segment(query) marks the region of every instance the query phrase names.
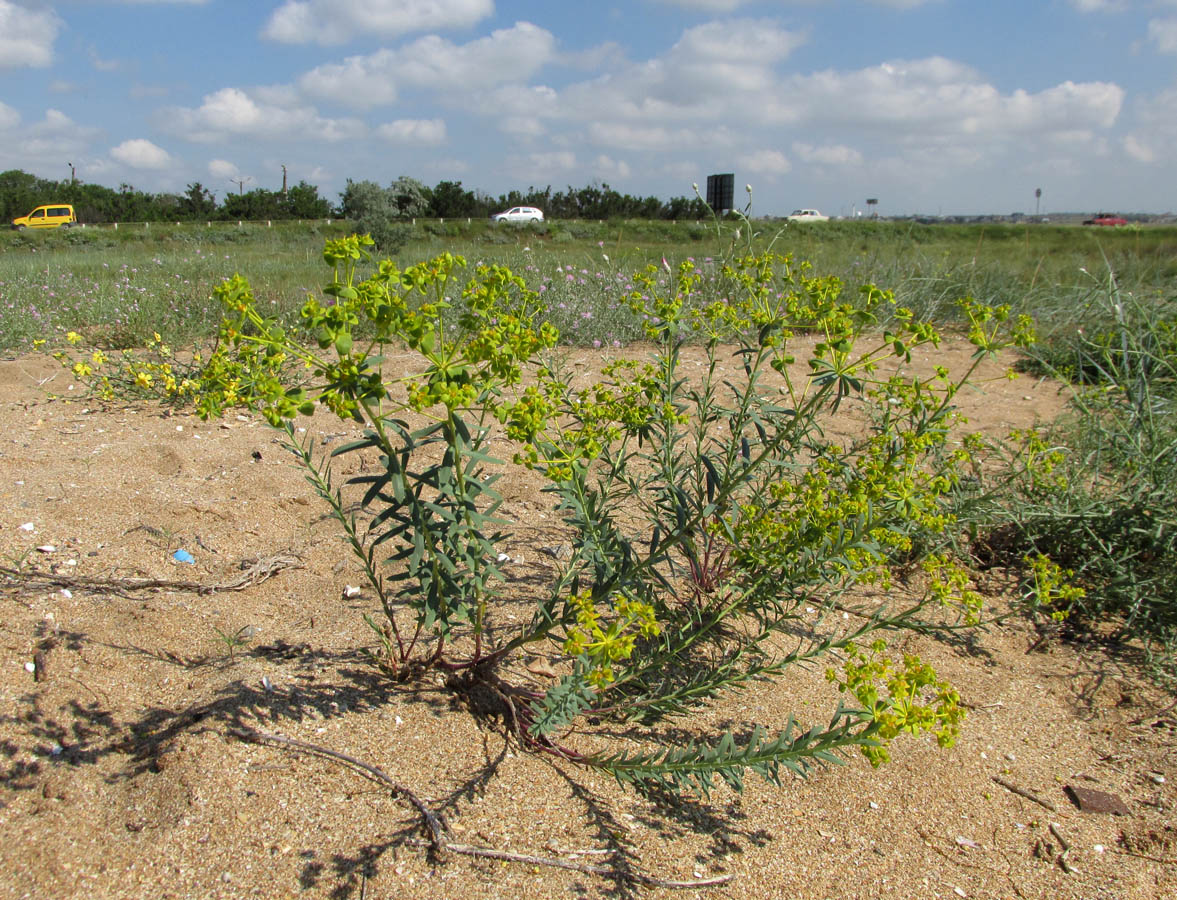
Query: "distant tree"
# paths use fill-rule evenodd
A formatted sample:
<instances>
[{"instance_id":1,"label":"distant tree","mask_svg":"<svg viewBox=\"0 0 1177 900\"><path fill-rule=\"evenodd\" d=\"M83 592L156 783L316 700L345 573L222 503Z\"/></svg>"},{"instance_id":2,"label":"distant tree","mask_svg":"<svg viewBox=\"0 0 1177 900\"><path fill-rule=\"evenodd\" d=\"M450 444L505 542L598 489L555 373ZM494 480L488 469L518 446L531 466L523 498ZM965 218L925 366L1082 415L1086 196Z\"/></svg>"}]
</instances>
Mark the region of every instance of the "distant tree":
<instances>
[{"instance_id":1,"label":"distant tree","mask_svg":"<svg viewBox=\"0 0 1177 900\"><path fill-rule=\"evenodd\" d=\"M398 221L405 217L396 202L396 195L392 189L386 189L371 181L356 182L349 179L341 198L341 207L343 216L352 221L357 231L371 235L381 252L389 254L396 252L407 242L410 228ZM412 184L404 184L399 187L404 193L406 208L414 208L413 203L420 201L422 209L428 211L428 204L421 193L414 201Z\"/></svg>"},{"instance_id":2,"label":"distant tree","mask_svg":"<svg viewBox=\"0 0 1177 900\"><path fill-rule=\"evenodd\" d=\"M396 217L402 219L427 216L430 208L429 191L420 181L407 176L401 176L392 183L388 190L392 205L396 211Z\"/></svg>"},{"instance_id":3,"label":"distant tree","mask_svg":"<svg viewBox=\"0 0 1177 900\"><path fill-rule=\"evenodd\" d=\"M471 192L462 189L461 182L441 181L433 188L431 195L429 215L440 218L451 218L467 216L474 216L477 212L478 202L476 196Z\"/></svg>"},{"instance_id":4,"label":"distant tree","mask_svg":"<svg viewBox=\"0 0 1177 900\"><path fill-rule=\"evenodd\" d=\"M181 201L180 207L183 218L192 220L213 218L217 212L217 205L214 195L199 182L188 184L186 193Z\"/></svg>"},{"instance_id":5,"label":"distant tree","mask_svg":"<svg viewBox=\"0 0 1177 900\"><path fill-rule=\"evenodd\" d=\"M8 170L0 174L0 214L5 225L16 217L26 214L40 204L51 202L55 198L48 196L55 183L45 181L21 170Z\"/></svg>"},{"instance_id":6,"label":"distant tree","mask_svg":"<svg viewBox=\"0 0 1177 900\"><path fill-rule=\"evenodd\" d=\"M288 190L284 205L286 215L291 218L302 219L315 219L328 217L331 213L331 208L328 200L319 196L317 187L302 180Z\"/></svg>"},{"instance_id":7,"label":"distant tree","mask_svg":"<svg viewBox=\"0 0 1177 900\"><path fill-rule=\"evenodd\" d=\"M379 213L387 217L391 216L390 205L391 201L387 191L374 181L355 181L348 179L344 190L341 195L341 215L348 220L358 220L367 215Z\"/></svg>"},{"instance_id":8,"label":"distant tree","mask_svg":"<svg viewBox=\"0 0 1177 900\"><path fill-rule=\"evenodd\" d=\"M524 205L526 201L525 196L517 190L512 190L506 194L499 197L496 205L500 211L508 209L515 206Z\"/></svg>"},{"instance_id":9,"label":"distant tree","mask_svg":"<svg viewBox=\"0 0 1177 900\"><path fill-rule=\"evenodd\" d=\"M227 194L222 209L223 214L227 219L250 220L256 221L288 218L284 206L284 198L280 192L258 188L245 193Z\"/></svg>"}]
</instances>

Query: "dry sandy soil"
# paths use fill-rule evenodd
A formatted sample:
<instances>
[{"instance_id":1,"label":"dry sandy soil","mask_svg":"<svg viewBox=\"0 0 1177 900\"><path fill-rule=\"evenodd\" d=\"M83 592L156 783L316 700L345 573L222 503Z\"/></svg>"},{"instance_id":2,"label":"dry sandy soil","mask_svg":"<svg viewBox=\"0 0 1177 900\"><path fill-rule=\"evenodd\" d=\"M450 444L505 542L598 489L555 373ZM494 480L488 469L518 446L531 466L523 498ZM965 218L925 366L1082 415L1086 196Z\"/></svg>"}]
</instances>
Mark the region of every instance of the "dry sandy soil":
<instances>
[{"instance_id":1,"label":"dry sandy soil","mask_svg":"<svg viewBox=\"0 0 1177 900\"><path fill-rule=\"evenodd\" d=\"M0 361L0 566L24 568L0 583L0 898L320 897L387 898L692 896L746 898L1156 898L1177 896L1177 711L1124 663L1097 650L1052 642L1030 653L1038 635L1018 620L962 645L915 637L906 643L957 685L970 710L961 740L949 751L921 739L896 742L893 763L873 771L861 756L778 788L752 780L742 796L726 790L672 804L642 798L591 772L516 750L500 731L480 724L433 681L403 688L383 679L358 650L372 642L361 615L375 609L371 595L341 596L359 573L318 500L264 423L234 414L218 424L143 408L98 409L83 401L49 400L49 393L71 396L66 372L40 356ZM446 817L451 842L603 868L606 874L426 850L420 816L404 798L339 759L237 738L240 727L307 742L373 765ZM782 725L788 713L832 709L833 698L819 670L735 693L689 726ZM1055 386L1022 378L960 395L975 425L1001 432L1058 414L1063 402ZM507 547L520 588L557 564L537 549L559 541L558 524L532 483L509 487L508 514L520 523ZM1128 815L1081 811L1068 799L1067 785L1103 791L1121 797ZM306 423L317 446L340 439L349 427L321 415ZM673 890L634 879L638 872L664 880L730 879L716 887ZM999 609L1007 586L991 571L977 585ZM948 346L934 358L958 366L971 348ZM249 565L273 559L273 575L257 581ZM174 561L178 548L192 553L191 565Z\"/></svg>"}]
</instances>

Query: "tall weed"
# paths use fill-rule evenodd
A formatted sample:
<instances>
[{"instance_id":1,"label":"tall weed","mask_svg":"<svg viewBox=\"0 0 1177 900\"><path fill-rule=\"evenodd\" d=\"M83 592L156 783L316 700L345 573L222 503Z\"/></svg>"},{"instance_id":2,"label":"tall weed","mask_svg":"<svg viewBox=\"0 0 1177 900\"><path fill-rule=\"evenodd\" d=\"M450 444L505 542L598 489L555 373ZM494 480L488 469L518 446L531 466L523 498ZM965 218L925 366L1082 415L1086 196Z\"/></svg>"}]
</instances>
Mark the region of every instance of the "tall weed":
<instances>
[{"instance_id":1,"label":"tall weed","mask_svg":"<svg viewBox=\"0 0 1177 900\"><path fill-rule=\"evenodd\" d=\"M1030 469L1004 513L1021 549L1043 555L1073 572L1074 582L1085 590L1071 599L1064 611L1072 625L1094 630L1109 638L1140 646L1159 677L1177 680L1177 468L1177 296L1140 296L1121 288L1112 271L1095 281L1087 303L1072 311L1070 323L1056 327L1034 354L1032 366L1071 384L1070 411L1051 433L1031 437L1051 470Z\"/></svg>"}]
</instances>

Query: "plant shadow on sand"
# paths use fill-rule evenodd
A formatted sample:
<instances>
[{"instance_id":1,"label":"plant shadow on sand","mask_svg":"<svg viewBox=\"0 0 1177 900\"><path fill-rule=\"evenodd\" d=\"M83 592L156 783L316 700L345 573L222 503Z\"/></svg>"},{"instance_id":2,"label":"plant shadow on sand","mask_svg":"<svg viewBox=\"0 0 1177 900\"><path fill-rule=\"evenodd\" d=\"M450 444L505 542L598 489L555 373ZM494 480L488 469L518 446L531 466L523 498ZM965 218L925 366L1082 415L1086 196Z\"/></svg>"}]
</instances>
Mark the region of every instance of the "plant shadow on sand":
<instances>
[{"instance_id":1,"label":"plant shadow on sand","mask_svg":"<svg viewBox=\"0 0 1177 900\"><path fill-rule=\"evenodd\" d=\"M19 699L23 710L7 720L24 735L24 741L4 741L0 754L13 762L0 770L0 785L17 792L38 790L48 774L90 767L104 769L104 783L128 782L166 770L182 736L210 732L228 737L260 733L259 726L274 733L308 721L327 722L350 711L378 709L394 698L442 714L459 709L474 716L482 736L482 764L457 774L457 782L440 794L434 784L408 787L412 792L424 787L430 810L442 819L459 814L461 805L485 794L504 760L518 750L503 719L492 709L478 709L478 702L435 684L395 684L373 666L362 651L328 652L280 641L218 656L184 657L93 640L86 633L58 631L42 637L41 646L79 649L98 644L126 656L163 661L183 671L229 670L257 660L282 667L284 689L234 679L219 686L208 697L186 705L149 705L130 717L120 716L103 696L91 689L92 700L71 699L47 713L45 698L34 691ZM557 759L543 757L578 804L597 847L589 855L594 875L606 879L609 896L634 897L640 894L639 851L627 837L629 826L579 774L585 770ZM644 791L650 810L637 821L669 840L689 832L710 838L711 847L695 856L699 862L767 844L771 836L761 830L741 828L738 802L720 807L696 797ZM335 883L328 896L343 898L363 895L365 880L377 877L389 854L406 847L415 853L425 852L423 820L404 803L404 817L380 839L322 861L309 849L298 879L304 890ZM326 747L303 744L284 751L330 759L387 790L389 786ZM453 855L429 853L433 866L444 866ZM690 734L675 729L674 739L689 740ZM471 865L487 867L490 861L471 861ZM582 884L575 892L587 895L589 888ZM329 671L320 681L315 672Z\"/></svg>"}]
</instances>

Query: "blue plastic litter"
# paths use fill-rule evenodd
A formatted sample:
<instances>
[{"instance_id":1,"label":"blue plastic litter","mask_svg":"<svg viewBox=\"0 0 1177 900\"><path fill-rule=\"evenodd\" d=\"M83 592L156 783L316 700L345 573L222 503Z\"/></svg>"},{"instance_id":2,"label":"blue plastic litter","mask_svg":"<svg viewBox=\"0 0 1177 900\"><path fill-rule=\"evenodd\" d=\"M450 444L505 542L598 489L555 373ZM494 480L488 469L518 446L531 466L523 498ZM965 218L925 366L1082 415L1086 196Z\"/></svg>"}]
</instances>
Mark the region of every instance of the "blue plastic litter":
<instances>
[{"instance_id":1,"label":"blue plastic litter","mask_svg":"<svg viewBox=\"0 0 1177 900\"><path fill-rule=\"evenodd\" d=\"M179 549L173 555L174 560L181 563L195 564L194 557L187 550Z\"/></svg>"}]
</instances>

